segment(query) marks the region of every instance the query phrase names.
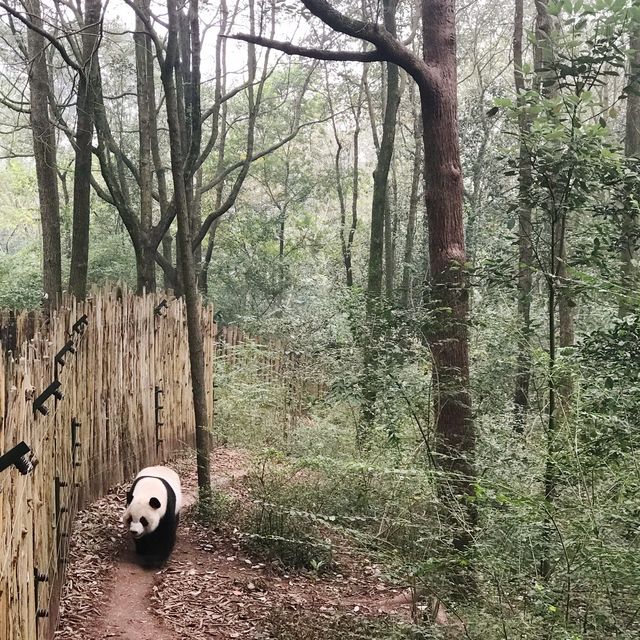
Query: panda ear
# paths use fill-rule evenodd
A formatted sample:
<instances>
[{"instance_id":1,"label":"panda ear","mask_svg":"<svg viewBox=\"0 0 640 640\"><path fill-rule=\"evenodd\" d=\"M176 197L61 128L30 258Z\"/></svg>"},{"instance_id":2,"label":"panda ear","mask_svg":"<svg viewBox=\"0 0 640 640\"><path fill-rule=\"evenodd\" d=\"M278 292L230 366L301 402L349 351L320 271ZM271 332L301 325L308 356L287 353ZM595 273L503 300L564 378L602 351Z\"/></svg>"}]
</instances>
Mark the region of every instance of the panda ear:
<instances>
[{"instance_id":1,"label":"panda ear","mask_svg":"<svg viewBox=\"0 0 640 640\"><path fill-rule=\"evenodd\" d=\"M128 506L131 502L133 498L133 493L130 489L126 494L126 503Z\"/></svg>"},{"instance_id":2,"label":"panda ear","mask_svg":"<svg viewBox=\"0 0 640 640\"><path fill-rule=\"evenodd\" d=\"M157 498L153 497L152 497L149 502L149 505L154 509L158 509L161 507L161 503L160 502Z\"/></svg>"}]
</instances>

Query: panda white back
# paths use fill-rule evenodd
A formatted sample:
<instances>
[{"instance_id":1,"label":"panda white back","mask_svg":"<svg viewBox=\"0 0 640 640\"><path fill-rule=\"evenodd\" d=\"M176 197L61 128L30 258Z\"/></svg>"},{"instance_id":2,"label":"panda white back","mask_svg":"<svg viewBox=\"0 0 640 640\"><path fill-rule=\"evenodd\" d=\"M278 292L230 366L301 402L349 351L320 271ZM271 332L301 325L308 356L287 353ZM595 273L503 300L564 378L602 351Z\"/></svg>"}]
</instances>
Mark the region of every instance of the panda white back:
<instances>
[{"instance_id":1,"label":"panda white back","mask_svg":"<svg viewBox=\"0 0 640 640\"><path fill-rule=\"evenodd\" d=\"M144 482L148 482L153 483L149 486L154 488L161 493L164 489L161 480L165 481L170 485L174 492L175 496L175 514L178 515L181 510L183 502L180 479L177 473L173 470L165 466L158 465L146 467L137 474L136 479L144 477L149 477Z\"/></svg>"}]
</instances>

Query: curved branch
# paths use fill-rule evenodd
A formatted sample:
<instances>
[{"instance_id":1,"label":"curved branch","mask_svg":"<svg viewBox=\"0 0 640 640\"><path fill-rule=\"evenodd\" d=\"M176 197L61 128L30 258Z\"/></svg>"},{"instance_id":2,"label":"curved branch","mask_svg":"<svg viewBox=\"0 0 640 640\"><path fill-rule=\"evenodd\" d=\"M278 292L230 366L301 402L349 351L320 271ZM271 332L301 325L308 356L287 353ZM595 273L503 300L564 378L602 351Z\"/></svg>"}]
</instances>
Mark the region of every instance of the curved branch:
<instances>
[{"instance_id":1,"label":"curved branch","mask_svg":"<svg viewBox=\"0 0 640 640\"><path fill-rule=\"evenodd\" d=\"M331 51L315 48L297 46L287 42L269 39L261 36L241 33L224 37L247 42L275 49L291 55L295 55L322 60L331 61L379 62L387 59L380 51L376 50L366 52L348 51Z\"/></svg>"},{"instance_id":2,"label":"curved branch","mask_svg":"<svg viewBox=\"0 0 640 640\"><path fill-rule=\"evenodd\" d=\"M339 12L326 0L301 0L305 7L315 16L335 30L349 36L370 42L376 47L385 60L391 62L404 69L413 77L422 89L432 92L440 83L436 69L428 64L409 49L381 24L354 19Z\"/></svg>"}]
</instances>

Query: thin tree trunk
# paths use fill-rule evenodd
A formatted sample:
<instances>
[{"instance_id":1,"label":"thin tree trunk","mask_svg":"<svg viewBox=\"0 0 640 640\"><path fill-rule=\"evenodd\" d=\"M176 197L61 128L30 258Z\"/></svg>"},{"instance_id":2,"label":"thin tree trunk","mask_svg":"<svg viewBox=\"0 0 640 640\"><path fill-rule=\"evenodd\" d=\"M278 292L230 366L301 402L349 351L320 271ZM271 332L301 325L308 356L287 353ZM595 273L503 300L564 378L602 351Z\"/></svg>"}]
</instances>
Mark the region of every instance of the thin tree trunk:
<instances>
[{"instance_id":1,"label":"thin tree trunk","mask_svg":"<svg viewBox=\"0 0 640 640\"><path fill-rule=\"evenodd\" d=\"M379 303L382 293L384 241L385 211L387 207L388 183L392 157L394 149L397 114L399 103L399 69L395 64L387 63L387 97L382 136L377 164L374 174L373 199L372 208L367 291L368 297L368 310L370 315ZM395 0L388 0L389 9L385 9L385 16L391 16L391 11L395 12ZM395 15L384 19L392 21L395 26ZM386 28L391 31L390 26Z\"/></svg>"},{"instance_id":2,"label":"thin tree trunk","mask_svg":"<svg viewBox=\"0 0 640 640\"><path fill-rule=\"evenodd\" d=\"M385 298L391 304L393 300L394 278L394 235L393 233L394 219L397 215L397 210L392 204L392 199L389 192L387 195L384 213L385 217L384 224L384 270Z\"/></svg>"},{"instance_id":3,"label":"thin tree trunk","mask_svg":"<svg viewBox=\"0 0 640 640\"><path fill-rule=\"evenodd\" d=\"M185 157L184 142L182 138L183 127L180 122L177 96L174 74L179 63L178 54L179 15L176 0L167 0L169 25L166 56L162 77L166 98L167 120L169 131L171 166L174 188L178 233L179 257L186 301L188 337L196 431L197 466L199 495L202 505L206 507L211 498L210 461L210 438L207 412L203 338L202 331L200 301L197 288L197 280L191 238L190 220L185 183ZM191 6L197 15L198 5L197 0L191 0Z\"/></svg>"},{"instance_id":4,"label":"thin tree trunk","mask_svg":"<svg viewBox=\"0 0 640 640\"><path fill-rule=\"evenodd\" d=\"M551 189L554 193L550 194L552 202L552 230L555 261L551 268L555 276L552 285L556 288L555 295L558 316L557 327L559 348L573 347L575 341L574 318L574 305L567 266L568 248L569 212L563 201L564 197L551 175ZM536 67L541 93L549 99L557 95L558 87L552 70L554 63L553 39L556 28L555 19L548 9L549 0L536 0ZM556 380L556 410L561 412L565 418L570 414L573 391L573 381L570 373L565 373Z\"/></svg>"},{"instance_id":5,"label":"thin tree trunk","mask_svg":"<svg viewBox=\"0 0 640 640\"><path fill-rule=\"evenodd\" d=\"M547 280L548 294L548 336L549 354L548 377L548 398L544 484L545 515L542 530L542 548L540 554L540 573L547 579L551 574L553 567L552 561L553 513L557 491L557 435L563 412L567 410L571 394L571 379L567 376L559 376L557 369L557 347L573 345L573 319L566 284L566 246L567 212L562 200L562 196L555 182L555 176L551 176L549 189L550 211L550 251ZM536 33L535 64L538 89L545 98L552 98L557 94L558 88L553 75L554 56L553 47L554 19L548 9L549 0L536 0Z\"/></svg>"},{"instance_id":6,"label":"thin tree trunk","mask_svg":"<svg viewBox=\"0 0 640 640\"><path fill-rule=\"evenodd\" d=\"M637 76L640 72L640 27L636 23L630 35L630 48L632 52L629 68L629 79L632 90L628 92L626 110L625 155L635 160L640 158L640 83ZM634 310L634 305L630 304L627 292L637 290L638 277L637 268L634 264L639 232L638 222L633 214L629 209L625 209L622 214L621 256L622 268L622 294L619 305L619 315L623 317Z\"/></svg>"},{"instance_id":7,"label":"thin tree trunk","mask_svg":"<svg viewBox=\"0 0 640 640\"><path fill-rule=\"evenodd\" d=\"M351 287L353 283L352 249L358 222L359 178L359 160L360 154L359 145L361 129L360 123L366 78L367 66L363 68L362 78L358 96L358 101L356 107L353 111L355 124L353 134L353 174L352 178L353 182L351 205L351 221L343 253L345 267L347 275L347 286Z\"/></svg>"},{"instance_id":8,"label":"thin tree trunk","mask_svg":"<svg viewBox=\"0 0 640 640\"><path fill-rule=\"evenodd\" d=\"M328 69L325 65L326 94L331 116L332 129L336 146L336 152L334 158L334 163L336 187L340 211L340 228L339 232L342 257L346 275L346 286L350 288L353 284L353 274L351 254L353 239L357 225L358 180L359 166L359 151L360 119L362 107L362 96L364 88L364 69L363 78L360 86L357 106L352 106L354 119L353 148L353 188L351 206L351 224L348 235L346 231L347 219L347 203L343 181L341 161L343 146L339 135L329 81Z\"/></svg>"},{"instance_id":9,"label":"thin tree trunk","mask_svg":"<svg viewBox=\"0 0 640 640\"><path fill-rule=\"evenodd\" d=\"M205 255L199 280L199 285L201 293L205 296L209 293L208 283L208 271L212 258L215 245L216 233L220 220L218 218L211 226L208 236L208 241Z\"/></svg>"},{"instance_id":10,"label":"thin tree trunk","mask_svg":"<svg viewBox=\"0 0 640 640\"><path fill-rule=\"evenodd\" d=\"M529 121L522 109L519 118L519 147L518 244L518 295L517 310L519 326L514 400L515 428L519 431L523 430L529 403L529 391L532 360L530 340L531 334L531 307L533 255L532 244L532 209L529 201L532 182L532 171L531 162L526 144L526 137L529 130ZM523 61L522 49L523 39L523 0L516 0L513 43L514 59L514 79L519 107L524 108L524 97L525 85L522 71Z\"/></svg>"},{"instance_id":11,"label":"thin tree trunk","mask_svg":"<svg viewBox=\"0 0 640 640\"><path fill-rule=\"evenodd\" d=\"M162 240L162 255L169 264L173 264L173 238L170 232L167 232ZM166 290L177 288L177 282L175 282L165 270L163 273L163 288Z\"/></svg>"},{"instance_id":12,"label":"thin tree trunk","mask_svg":"<svg viewBox=\"0 0 640 640\"><path fill-rule=\"evenodd\" d=\"M216 56L215 60L216 74L215 102L217 106L213 116L214 120L213 127L217 127L218 149L217 165L215 171L217 175L222 172L225 160L227 135L227 102L222 103L222 96L226 89L226 63L227 39L223 37L226 33L228 25L228 8L225 0L221 0L220 5L220 13L221 17L220 32L216 45ZM208 274L215 245L216 233L220 220L219 218L212 223L208 236L208 242L199 277L200 292L204 295L208 294ZM223 200L224 182L220 182L216 188L215 209L220 209Z\"/></svg>"},{"instance_id":13,"label":"thin tree trunk","mask_svg":"<svg viewBox=\"0 0 640 640\"><path fill-rule=\"evenodd\" d=\"M27 29L27 45L29 57L30 120L32 130L39 198L43 248L43 286L46 297L45 306L49 308L57 306L62 294L61 243L55 131L49 116L49 103L50 81L46 58L47 43L43 36L31 29ZM39 28L43 28L40 0L26 0L25 5L30 21Z\"/></svg>"},{"instance_id":14,"label":"thin tree trunk","mask_svg":"<svg viewBox=\"0 0 640 640\"><path fill-rule=\"evenodd\" d=\"M153 177L152 154L152 121L156 118L154 101L150 94L150 83L153 83L153 66L148 66L147 55L152 46L151 39L145 32L145 25L140 15L136 15L136 33L134 34L138 108L139 180L140 208L139 216L142 246L140 251L136 254L137 274L137 293L156 291L155 247L150 246L150 234L153 222ZM149 16L149 0L139 0L140 11Z\"/></svg>"},{"instance_id":15,"label":"thin tree trunk","mask_svg":"<svg viewBox=\"0 0 640 640\"><path fill-rule=\"evenodd\" d=\"M91 189L90 182L92 167L92 145L94 122L94 95L97 72L97 59L101 25L101 0L85 0L84 27L82 34L82 72L79 79L77 103L77 123L74 186L72 245L69 284L69 290L80 301L86 297L89 247L90 203Z\"/></svg>"},{"instance_id":16,"label":"thin tree trunk","mask_svg":"<svg viewBox=\"0 0 640 640\"><path fill-rule=\"evenodd\" d=\"M367 297L367 318L371 328L371 337L364 350L364 363L362 381L362 418L356 434L357 443L361 447L366 445L375 416L375 404L378 393L380 371L378 338L380 334L379 323L376 317L379 313L381 304L383 271L385 211L387 204L389 175L394 148L397 114L400 96L399 91L399 69L395 64L387 63L387 96L382 135L374 178L368 272ZM396 34L396 21L395 16L396 0L384 0L384 19L386 28L392 35Z\"/></svg>"},{"instance_id":17,"label":"thin tree trunk","mask_svg":"<svg viewBox=\"0 0 640 640\"><path fill-rule=\"evenodd\" d=\"M419 195L422 161L422 151L423 147L422 136L422 127L420 115L414 111L414 137L415 145L409 208L403 264L403 274L402 276L400 306L405 309L409 308L409 303L411 296L412 267L417 215L419 200Z\"/></svg>"}]
</instances>

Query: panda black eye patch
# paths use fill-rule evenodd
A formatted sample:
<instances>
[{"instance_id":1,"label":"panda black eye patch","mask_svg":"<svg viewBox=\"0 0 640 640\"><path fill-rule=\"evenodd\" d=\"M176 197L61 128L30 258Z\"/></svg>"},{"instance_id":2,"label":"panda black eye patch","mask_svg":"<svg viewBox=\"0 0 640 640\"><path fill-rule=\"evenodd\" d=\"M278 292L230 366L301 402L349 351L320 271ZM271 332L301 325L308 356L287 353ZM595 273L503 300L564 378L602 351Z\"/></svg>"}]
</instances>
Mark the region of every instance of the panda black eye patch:
<instances>
[{"instance_id":1,"label":"panda black eye patch","mask_svg":"<svg viewBox=\"0 0 640 640\"><path fill-rule=\"evenodd\" d=\"M152 508L157 509L159 509L161 505L160 501L155 497L152 497L149 502L149 504Z\"/></svg>"},{"instance_id":2,"label":"panda black eye patch","mask_svg":"<svg viewBox=\"0 0 640 640\"><path fill-rule=\"evenodd\" d=\"M140 519L140 525L141 523L143 527L146 527L148 525L148 521L146 518L142 517Z\"/></svg>"}]
</instances>

